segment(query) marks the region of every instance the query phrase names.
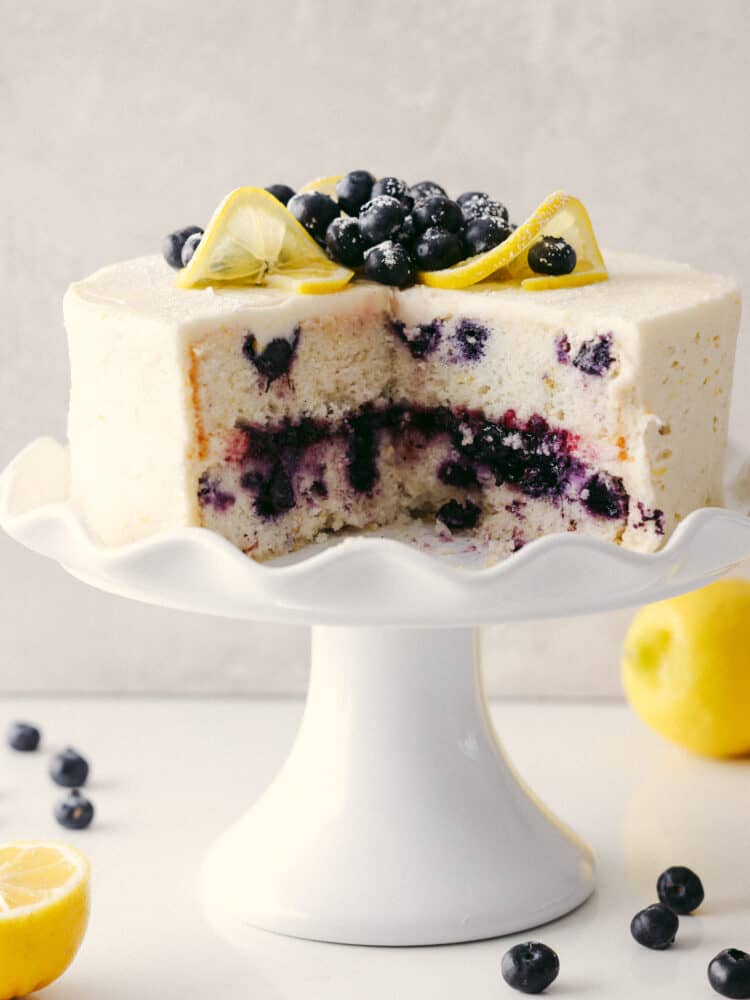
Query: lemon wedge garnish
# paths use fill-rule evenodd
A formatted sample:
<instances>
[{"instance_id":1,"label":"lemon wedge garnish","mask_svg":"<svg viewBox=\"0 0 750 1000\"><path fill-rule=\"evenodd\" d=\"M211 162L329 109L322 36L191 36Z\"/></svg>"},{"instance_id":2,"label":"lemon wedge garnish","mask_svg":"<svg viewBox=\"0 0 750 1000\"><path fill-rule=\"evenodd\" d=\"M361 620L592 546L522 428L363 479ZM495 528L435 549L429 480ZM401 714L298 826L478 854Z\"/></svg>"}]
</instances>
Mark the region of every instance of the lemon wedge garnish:
<instances>
[{"instance_id":1,"label":"lemon wedge garnish","mask_svg":"<svg viewBox=\"0 0 750 1000\"><path fill-rule=\"evenodd\" d=\"M317 192L335 198L336 189L337 183L341 180L344 175L341 174L337 175L331 175L315 179L305 184L299 189L299 193Z\"/></svg>"},{"instance_id":2,"label":"lemon wedge garnish","mask_svg":"<svg viewBox=\"0 0 750 1000\"><path fill-rule=\"evenodd\" d=\"M587 211L579 200L563 192L555 192L547 197L524 223L517 228L505 241L492 249L445 269L419 273L418 280L423 284L438 288L459 289L468 287L491 276L494 281L518 281L525 290L537 290L573 287L605 280L608 275ZM555 236L564 238L576 251L577 259L575 270L569 274L560 276L538 275L529 268L526 259L528 250L541 236Z\"/></svg>"},{"instance_id":3,"label":"lemon wedge garnish","mask_svg":"<svg viewBox=\"0 0 750 1000\"><path fill-rule=\"evenodd\" d=\"M209 284L266 285L304 294L320 294L338 291L347 285L355 273L332 262L308 233L279 201L263 189L255 187L241 187L230 193L215 211L192 259L177 275L177 284L184 289Z\"/></svg>"},{"instance_id":4,"label":"lemon wedge garnish","mask_svg":"<svg viewBox=\"0 0 750 1000\"><path fill-rule=\"evenodd\" d=\"M47 985L59 977L73 960L84 935L88 919L90 871L88 861L78 850L62 844L17 842L0 846L0 1000L25 996Z\"/></svg>"}]
</instances>

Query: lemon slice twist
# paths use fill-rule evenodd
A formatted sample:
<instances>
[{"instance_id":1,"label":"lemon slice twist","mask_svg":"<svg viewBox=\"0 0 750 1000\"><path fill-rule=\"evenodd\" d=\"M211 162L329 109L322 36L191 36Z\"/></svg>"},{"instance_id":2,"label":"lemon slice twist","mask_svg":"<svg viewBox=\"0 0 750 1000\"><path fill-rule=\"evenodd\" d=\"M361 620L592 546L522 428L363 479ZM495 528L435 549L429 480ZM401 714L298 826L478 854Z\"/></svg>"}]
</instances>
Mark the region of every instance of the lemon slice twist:
<instances>
[{"instance_id":1,"label":"lemon slice twist","mask_svg":"<svg viewBox=\"0 0 750 1000\"><path fill-rule=\"evenodd\" d=\"M0 846L0 1000L24 996L44 987L59 977L72 961L84 936L89 914L89 891L90 871L87 859L72 847L56 843L16 842Z\"/></svg>"},{"instance_id":2,"label":"lemon slice twist","mask_svg":"<svg viewBox=\"0 0 750 1000\"><path fill-rule=\"evenodd\" d=\"M212 284L266 285L304 294L321 294L338 291L346 286L355 273L332 262L307 232L281 203L260 187L241 187L230 193L216 209L192 259L178 274L177 283L182 289Z\"/></svg>"},{"instance_id":3,"label":"lemon slice twist","mask_svg":"<svg viewBox=\"0 0 750 1000\"><path fill-rule=\"evenodd\" d=\"M523 224L518 227L505 241L492 249L444 269L419 273L418 280L427 286L451 289L464 289L490 277L495 282L520 282L522 288L531 291L578 286L606 280L608 273L586 209L578 199L559 190L549 195ZM563 237L576 250L577 262L574 271L567 275L553 276L535 274L527 264L527 250L543 236Z\"/></svg>"}]
</instances>

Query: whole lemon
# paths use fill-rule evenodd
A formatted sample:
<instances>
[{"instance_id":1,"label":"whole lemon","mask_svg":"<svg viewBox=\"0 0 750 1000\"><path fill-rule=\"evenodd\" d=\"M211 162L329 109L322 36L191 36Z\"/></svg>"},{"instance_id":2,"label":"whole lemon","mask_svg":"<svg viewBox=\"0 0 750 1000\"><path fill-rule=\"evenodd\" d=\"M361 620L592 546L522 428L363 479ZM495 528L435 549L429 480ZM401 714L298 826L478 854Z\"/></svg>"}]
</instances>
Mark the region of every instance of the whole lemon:
<instances>
[{"instance_id":1,"label":"whole lemon","mask_svg":"<svg viewBox=\"0 0 750 1000\"><path fill-rule=\"evenodd\" d=\"M626 694L633 708L643 721L660 734L696 753L714 757L727 757L750 753L750 579L725 579L688 594L646 606L635 616L625 639L622 662L622 673Z\"/></svg>"}]
</instances>

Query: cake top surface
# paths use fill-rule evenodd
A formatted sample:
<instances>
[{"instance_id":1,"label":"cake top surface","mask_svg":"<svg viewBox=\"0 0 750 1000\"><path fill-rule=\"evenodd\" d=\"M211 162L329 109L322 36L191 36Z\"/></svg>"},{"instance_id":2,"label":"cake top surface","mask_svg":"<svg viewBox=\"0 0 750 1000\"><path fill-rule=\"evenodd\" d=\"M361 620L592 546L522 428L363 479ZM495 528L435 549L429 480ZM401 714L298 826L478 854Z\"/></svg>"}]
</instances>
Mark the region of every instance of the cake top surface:
<instances>
[{"instance_id":1,"label":"cake top surface","mask_svg":"<svg viewBox=\"0 0 750 1000\"><path fill-rule=\"evenodd\" d=\"M235 322L239 314L247 313L255 324L278 321L284 313L293 321L332 311L358 310L380 305L384 309L395 294L440 312L457 313L474 298L491 308L498 306L556 322L615 320L637 322L681 312L722 296L739 295L736 284L730 277L701 272L685 264L628 253L610 252L606 254L610 280L577 288L530 292L513 286L482 283L460 291L417 286L401 291L359 280L340 292L322 295L298 295L263 286L238 286L185 289L175 286L174 272L160 256L141 257L104 267L85 279L71 285L66 295L66 312L77 305L135 316L172 327L218 325Z\"/></svg>"}]
</instances>

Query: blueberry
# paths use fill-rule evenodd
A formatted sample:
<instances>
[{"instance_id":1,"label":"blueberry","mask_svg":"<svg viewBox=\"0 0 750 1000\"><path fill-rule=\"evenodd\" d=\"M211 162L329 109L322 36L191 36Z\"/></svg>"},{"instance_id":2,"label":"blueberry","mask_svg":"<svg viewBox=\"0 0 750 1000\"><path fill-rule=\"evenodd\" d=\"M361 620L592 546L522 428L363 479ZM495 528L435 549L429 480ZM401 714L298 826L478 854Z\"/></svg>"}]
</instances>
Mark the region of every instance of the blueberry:
<instances>
[{"instance_id":1,"label":"blueberry","mask_svg":"<svg viewBox=\"0 0 750 1000\"><path fill-rule=\"evenodd\" d=\"M243 342L242 350L243 354L254 366L259 373L266 378L269 385L277 379L289 373L295 355L300 333L299 325L293 331L291 340L281 337L272 339L266 346L262 352L258 352L256 337L251 333L247 334Z\"/></svg>"},{"instance_id":2,"label":"blueberry","mask_svg":"<svg viewBox=\"0 0 750 1000\"><path fill-rule=\"evenodd\" d=\"M676 914L669 908L659 903L655 903L638 912L633 918L630 926L631 934L637 942L645 947L655 950L663 950L668 948L674 943L679 924L679 920Z\"/></svg>"},{"instance_id":3,"label":"blueberry","mask_svg":"<svg viewBox=\"0 0 750 1000\"><path fill-rule=\"evenodd\" d=\"M296 501L294 488L291 478L281 463L277 462L267 480L262 484L255 502L255 506L258 513L265 518L275 518L287 512L295 507Z\"/></svg>"},{"instance_id":4,"label":"blueberry","mask_svg":"<svg viewBox=\"0 0 750 1000\"><path fill-rule=\"evenodd\" d=\"M438 270L449 267L462 259L463 255L463 248L460 236L456 233L432 227L426 230L417 240L414 246L414 255L418 269L427 271Z\"/></svg>"},{"instance_id":5,"label":"blueberry","mask_svg":"<svg viewBox=\"0 0 750 1000\"><path fill-rule=\"evenodd\" d=\"M738 1000L747 1000L750 996L750 954L739 949L729 948L718 953L710 962L708 968L708 978L711 986L720 995Z\"/></svg>"},{"instance_id":6,"label":"blueberry","mask_svg":"<svg viewBox=\"0 0 750 1000\"><path fill-rule=\"evenodd\" d=\"M290 199L295 195L295 191L290 186L283 184L273 184L266 187L265 190L284 205L287 205Z\"/></svg>"},{"instance_id":7,"label":"blueberry","mask_svg":"<svg viewBox=\"0 0 750 1000\"><path fill-rule=\"evenodd\" d=\"M613 477L603 472L592 475L585 484L581 495L584 505L588 511L594 515L610 519L624 518L628 516L629 510L629 496L625 490L623 480L618 477Z\"/></svg>"},{"instance_id":8,"label":"blueberry","mask_svg":"<svg viewBox=\"0 0 750 1000\"><path fill-rule=\"evenodd\" d=\"M397 233L404 221L406 215L406 211L402 203L397 199L387 195L381 195L367 202L360 211L358 219L361 233L367 244L371 246L391 238Z\"/></svg>"},{"instance_id":9,"label":"blueberry","mask_svg":"<svg viewBox=\"0 0 750 1000\"><path fill-rule=\"evenodd\" d=\"M474 528L478 521L481 511L477 505L468 499L463 506L457 500L453 499L441 506L436 515L437 519L453 532Z\"/></svg>"},{"instance_id":10,"label":"blueberry","mask_svg":"<svg viewBox=\"0 0 750 1000\"><path fill-rule=\"evenodd\" d=\"M185 244L189 237L196 235L202 236L203 232L203 228L196 226L189 226L173 232L167 235L164 239L162 249L163 255L168 264L175 269L180 269L183 265L181 255Z\"/></svg>"},{"instance_id":11,"label":"blueberry","mask_svg":"<svg viewBox=\"0 0 750 1000\"><path fill-rule=\"evenodd\" d=\"M576 265L577 258L575 250L561 237L544 236L529 249L527 257L529 267L536 273L556 276L572 273Z\"/></svg>"},{"instance_id":12,"label":"blueberry","mask_svg":"<svg viewBox=\"0 0 750 1000\"><path fill-rule=\"evenodd\" d=\"M468 362L477 361L484 356L486 343L490 336L490 329L475 320L463 318L457 322L454 333L454 338L460 358Z\"/></svg>"},{"instance_id":13,"label":"blueberry","mask_svg":"<svg viewBox=\"0 0 750 1000\"><path fill-rule=\"evenodd\" d=\"M411 251L413 247L418 235L412 214L406 216L403 222L394 237L395 241L400 243Z\"/></svg>"},{"instance_id":14,"label":"blueberry","mask_svg":"<svg viewBox=\"0 0 750 1000\"><path fill-rule=\"evenodd\" d=\"M372 174L364 170L356 170L348 173L337 182L336 189L336 196L339 207L345 212L352 216L356 216L362 206L371 198L373 185L375 180Z\"/></svg>"},{"instance_id":15,"label":"blueberry","mask_svg":"<svg viewBox=\"0 0 750 1000\"><path fill-rule=\"evenodd\" d=\"M442 195L432 195L417 202L413 208L412 215L417 232L422 233L430 228L435 227L457 233L463 225L463 217L460 208L457 203Z\"/></svg>"},{"instance_id":16,"label":"blueberry","mask_svg":"<svg viewBox=\"0 0 750 1000\"><path fill-rule=\"evenodd\" d=\"M487 193L479 191L468 191L460 195L456 200L461 208L465 222L484 216L493 216L504 222L508 222L508 212L505 206L490 197Z\"/></svg>"},{"instance_id":17,"label":"blueberry","mask_svg":"<svg viewBox=\"0 0 750 1000\"><path fill-rule=\"evenodd\" d=\"M675 912L682 915L691 913L700 906L704 899L704 890L700 879L691 869L681 866L673 866L662 873L657 882L657 891L659 900Z\"/></svg>"},{"instance_id":18,"label":"blueberry","mask_svg":"<svg viewBox=\"0 0 750 1000\"><path fill-rule=\"evenodd\" d=\"M531 941L516 945L504 954L501 961L501 974L508 985L521 992L529 994L538 994L547 988L556 978L559 972L559 959L555 951L543 943Z\"/></svg>"},{"instance_id":19,"label":"blueberry","mask_svg":"<svg viewBox=\"0 0 750 1000\"><path fill-rule=\"evenodd\" d=\"M328 196L319 192L307 192L293 195L287 204L287 208L302 226L319 242L324 242L328 226L339 214L339 209L336 203Z\"/></svg>"},{"instance_id":20,"label":"blueberry","mask_svg":"<svg viewBox=\"0 0 750 1000\"><path fill-rule=\"evenodd\" d=\"M447 197L447 192L442 186L433 181L425 180L412 185L409 189L409 194L415 202L430 196L439 195Z\"/></svg>"},{"instance_id":21,"label":"blueberry","mask_svg":"<svg viewBox=\"0 0 750 1000\"><path fill-rule=\"evenodd\" d=\"M183 246L181 254L181 263L183 267L186 267L192 259L202 239L202 233L195 233L188 237Z\"/></svg>"},{"instance_id":22,"label":"blueberry","mask_svg":"<svg viewBox=\"0 0 750 1000\"><path fill-rule=\"evenodd\" d=\"M372 191L372 199L382 195L386 195L398 199L404 206L406 211L410 211L415 201L410 194L406 182L398 178L391 176L386 176L376 181L373 186Z\"/></svg>"},{"instance_id":23,"label":"blueberry","mask_svg":"<svg viewBox=\"0 0 750 1000\"><path fill-rule=\"evenodd\" d=\"M32 752L37 750L40 742L40 732L38 728L30 724L23 722L14 722L9 729L7 737L8 745L15 750L25 752Z\"/></svg>"},{"instance_id":24,"label":"blueberry","mask_svg":"<svg viewBox=\"0 0 750 1000\"><path fill-rule=\"evenodd\" d=\"M365 274L369 278L380 283L403 288L413 283L415 276L414 264L407 250L402 245L387 239L366 251L364 261Z\"/></svg>"},{"instance_id":25,"label":"blueberry","mask_svg":"<svg viewBox=\"0 0 750 1000\"><path fill-rule=\"evenodd\" d=\"M93 804L76 789L74 789L58 802L54 811L55 818L60 825L67 829L74 830L81 830L87 828L93 820L95 811Z\"/></svg>"},{"instance_id":26,"label":"blueberry","mask_svg":"<svg viewBox=\"0 0 750 1000\"><path fill-rule=\"evenodd\" d=\"M574 366L586 374L597 376L602 376L614 362L615 358L612 352L612 346L613 338L611 332L593 338L582 343L573 361Z\"/></svg>"},{"instance_id":27,"label":"blueberry","mask_svg":"<svg viewBox=\"0 0 750 1000\"><path fill-rule=\"evenodd\" d=\"M50 764L50 776L55 783L64 787L73 788L82 787L86 782L89 771L89 766L86 760L76 751L72 748L68 747L53 757Z\"/></svg>"},{"instance_id":28,"label":"blueberry","mask_svg":"<svg viewBox=\"0 0 750 1000\"><path fill-rule=\"evenodd\" d=\"M363 256L365 245L361 232L358 219L350 217L338 217L330 224L326 233L326 245L333 260L347 267L359 267L363 262Z\"/></svg>"},{"instance_id":29,"label":"blueberry","mask_svg":"<svg viewBox=\"0 0 750 1000\"><path fill-rule=\"evenodd\" d=\"M499 218L492 216L481 216L467 222L464 233L464 244L468 256L473 256L490 250L506 240L511 234L509 227Z\"/></svg>"},{"instance_id":30,"label":"blueberry","mask_svg":"<svg viewBox=\"0 0 750 1000\"><path fill-rule=\"evenodd\" d=\"M450 486L467 488L465 487L477 486L477 477L474 468L469 464L465 462L452 460L446 460L439 468L437 474L438 479L443 483Z\"/></svg>"}]
</instances>

